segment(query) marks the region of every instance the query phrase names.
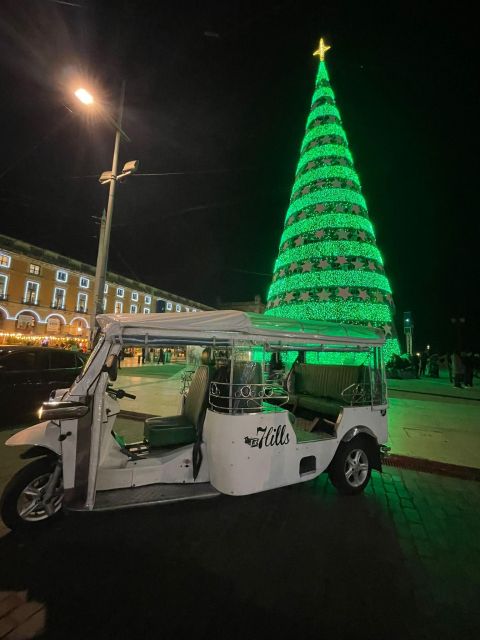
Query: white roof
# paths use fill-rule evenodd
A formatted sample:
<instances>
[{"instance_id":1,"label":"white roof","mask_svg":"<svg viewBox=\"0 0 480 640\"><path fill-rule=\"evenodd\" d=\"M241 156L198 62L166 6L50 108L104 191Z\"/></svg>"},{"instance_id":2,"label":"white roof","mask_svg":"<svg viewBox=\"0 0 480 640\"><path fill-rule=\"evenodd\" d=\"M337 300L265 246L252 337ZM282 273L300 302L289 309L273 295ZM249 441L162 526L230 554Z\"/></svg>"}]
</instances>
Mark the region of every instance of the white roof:
<instances>
[{"instance_id":1,"label":"white roof","mask_svg":"<svg viewBox=\"0 0 480 640\"><path fill-rule=\"evenodd\" d=\"M309 320L303 321L232 310L221 310L191 313L123 314L103 314L96 317L108 340L122 336L126 343L130 338L137 342L140 337L146 335L159 338L186 339L227 341L249 339L262 342L283 343L333 344L338 345L342 344L370 346L383 344L385 339L382 330L358 325L345 325L329 322Z\"/></svg>"}]
</instances>

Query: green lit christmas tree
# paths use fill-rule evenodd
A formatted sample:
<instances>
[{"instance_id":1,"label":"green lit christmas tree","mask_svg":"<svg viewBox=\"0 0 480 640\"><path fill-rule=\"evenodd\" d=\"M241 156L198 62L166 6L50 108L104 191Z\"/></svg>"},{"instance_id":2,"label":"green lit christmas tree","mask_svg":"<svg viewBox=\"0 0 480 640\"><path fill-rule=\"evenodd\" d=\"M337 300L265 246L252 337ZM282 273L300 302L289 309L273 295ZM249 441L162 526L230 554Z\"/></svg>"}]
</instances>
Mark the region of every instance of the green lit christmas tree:
<instances>
[{"instance_id":1,"label":"green lit christmas tree","mask_svg":"<svg viewBox=\"0 0 480 640\"><path fill-rule=\"evenodd\" d=\"M391 288L384 269L382 257L376 245L375 235L344 131L325 63L325 53L329 48L321 38L318 50L314 54L320 58L316 83L292 193L271 285L268 293L266 314L301 319L315 319L382 327L387 338L384 354L386 360L394 353L400 353L393 322L394 309Z\"/></svg>"}]
</instances>

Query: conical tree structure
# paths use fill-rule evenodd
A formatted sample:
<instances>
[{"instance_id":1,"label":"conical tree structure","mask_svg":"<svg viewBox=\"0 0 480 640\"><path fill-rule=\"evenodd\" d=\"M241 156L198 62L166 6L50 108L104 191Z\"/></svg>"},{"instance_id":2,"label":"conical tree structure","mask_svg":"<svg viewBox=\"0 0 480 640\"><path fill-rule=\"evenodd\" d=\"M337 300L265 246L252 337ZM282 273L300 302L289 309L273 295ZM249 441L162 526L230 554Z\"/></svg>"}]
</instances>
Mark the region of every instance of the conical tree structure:
<instances>
[{"instance_id":1,"label":"conical tree structure","mask_svg":"<svg viewBox=\"0 0 480 640\"><path fill-rule=\"evenodd\" d=\"M315 90L303 140L295 179L272 281L267 298L266 314L301 319L315 319L382 327L387 337L384 354L387 361L391 354L400 352L394 329L392 291L384 269L382 256L376 245L375 234L352 158L324 61L324 54L327 48L322 38L317 53L320 58Z\"/></svg>"}]
</instances>

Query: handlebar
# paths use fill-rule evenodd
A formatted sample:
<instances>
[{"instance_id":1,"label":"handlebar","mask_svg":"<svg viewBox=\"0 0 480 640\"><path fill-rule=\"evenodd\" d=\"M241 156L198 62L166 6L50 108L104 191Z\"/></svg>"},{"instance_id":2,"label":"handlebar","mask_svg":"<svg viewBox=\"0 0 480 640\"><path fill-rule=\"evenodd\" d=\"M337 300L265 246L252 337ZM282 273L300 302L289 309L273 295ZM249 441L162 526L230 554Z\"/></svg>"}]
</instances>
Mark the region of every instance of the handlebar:
<instances>
[{"instance_id":1,"label":"handlebar","mask_svg":"<svg viewBox=\"0 0 480 640\"><path fill-rule=\"evenodd\" d=\"M125 397L134 400L136 399L136 395L130 394L125 391L122 389L114 389L110 387L107 388L107 393L111 394L112 395L117 399L121 399Z\"/></svg>"}]
</instances>

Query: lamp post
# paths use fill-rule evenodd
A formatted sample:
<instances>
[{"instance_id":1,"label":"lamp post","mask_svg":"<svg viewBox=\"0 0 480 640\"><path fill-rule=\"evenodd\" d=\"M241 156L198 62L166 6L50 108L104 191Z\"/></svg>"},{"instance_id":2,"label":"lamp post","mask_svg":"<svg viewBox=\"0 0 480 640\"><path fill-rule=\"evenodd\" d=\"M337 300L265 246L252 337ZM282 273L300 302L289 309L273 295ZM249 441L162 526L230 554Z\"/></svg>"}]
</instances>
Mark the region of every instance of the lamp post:
<instances>
[{"instance_id":1,"label":"lamp post","mask_svg":"<svg viewBox=\"0 0 480 640\"><path fill-rule=\"evenodd\" d=\"M95 276L93 302L90 326L91 331L90 336L92 343L95 334L96 324L96 316L104 312L103 303L112 221L116 187L117 181L137 171L139 161L131 161L126 163L121 173L117 175L119 152L121 137L128 141L131 141L122 129L122 125L125 91L125 81L122 81L121 91L118 114L118 119L114 120L108 113L102 110L102 114L115 129L115 139L111 171L103 172L99 180L101 184L109 184L109 193L106 214L102 215L102 219L100 233ZM75 96L84 104L88 106L95 104L93 96L84 88L80 88L75 91Z\"/></svg>"}]
</instances>

